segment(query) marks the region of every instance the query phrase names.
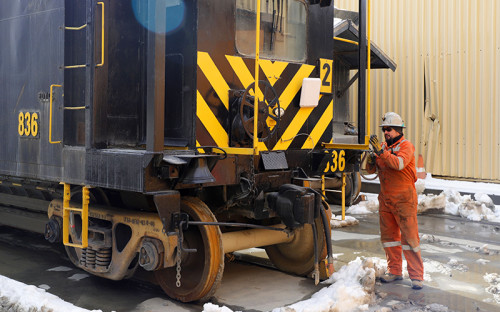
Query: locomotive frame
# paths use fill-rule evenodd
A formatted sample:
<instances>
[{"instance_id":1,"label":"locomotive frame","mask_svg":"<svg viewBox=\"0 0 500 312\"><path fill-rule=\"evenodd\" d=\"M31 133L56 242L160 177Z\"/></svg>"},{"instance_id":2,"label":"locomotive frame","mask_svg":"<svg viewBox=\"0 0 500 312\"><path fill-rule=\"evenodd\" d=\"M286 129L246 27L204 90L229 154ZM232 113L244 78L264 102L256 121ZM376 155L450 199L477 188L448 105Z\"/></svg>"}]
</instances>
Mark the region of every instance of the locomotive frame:
<instances>
[{"instance_id":1,"label":"locomotive frame","mask_svg":"<svg viewBox=\"0 0 500 312\"><path fill-rule=\"evenodd\" d=\"M334 97L345 87L332 79L334 52L333 6L330 1L274 1L261 11L259 0L189 1L152 1L74 0L42 1L22 0L19 4L5 3L1 4L0 37L11 44L10 51L2 47L2 131L5 149L0 152L0 202L7 207L0 209L4 224L41 232L53 243L63 242L71 262L94 275L117 280L130 277L139 267L154 273L159 284L170 297L183 301L206 300L213 295L222 277L225 253L251 247L264 247L275 267L290 273L313 276L317 282L332 272L329 216L331 212L321 193L326 188L342 189L342 176L359 171L360 154L368 148L365 132L365 108L360 106L358 136L336 134L333 121L345 118L346 108L334 108ZM281 45L297 47L305 44L304 54L258 57L262 45L274 53ZM363 23L366 18L360 15L358 67L366 68L366 47ZM243 53L238 38L258 43L255 55ZM360 100L364 103L364 70L359 70ZM248 28L248 20L255 21L255 29ZM308 103L301 106L302 94Z\"/></svg>"}]
</instances>

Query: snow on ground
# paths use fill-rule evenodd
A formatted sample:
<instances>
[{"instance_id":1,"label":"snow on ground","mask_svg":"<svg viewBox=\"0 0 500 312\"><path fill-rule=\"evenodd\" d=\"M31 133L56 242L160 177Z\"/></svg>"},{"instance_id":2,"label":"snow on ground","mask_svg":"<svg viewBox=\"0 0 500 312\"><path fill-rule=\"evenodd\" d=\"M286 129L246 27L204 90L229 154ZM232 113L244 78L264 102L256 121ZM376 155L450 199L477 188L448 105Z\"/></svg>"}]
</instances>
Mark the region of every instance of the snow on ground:
<instances>
[{"instance_id":1,"label":"snow on ground","mask_svg":"<svg viewBox=\"0 0 500 312\"><path fill-rule=\"evenodd\" d=\"M500 222L500 205L494 205L493 200L487 195L500 195L500 185L491 183L482 183L458 181L451 181L432 178L429 173L426 179L418 179L416 183L416 187L418 195L418 206L417 211L420 213L430 210L439 210L447 214L459 216L466 218L472 221L478 221L485 220L493 222ZM346 213L351 214L364 214L378 212L378 204L377 195L368 194L368 199L348 208ZM433 189L444 190L438 195L426 195L422 193L426 188ZM461 195L460 192L474 193L474 195Z\"/></svg>"},{"instance_id":2,"label":"snow on ground","mask_svg":"<svg viewBox=\"0 0 500 312\"><path fill-rule=\"evenodd\" d=\"M49 293L45 289L31 285L27 285L0 275L0 311L25 312L23 311L38 312L90 312L89 310L77 307L70 303L66 302L58 297ZM101 310L93 310L93 312L101 312ZM40 285L45 287L49 287L46 285Z\"/></svg>"},{"instance_id":3,"label":"snow on ground","mask_svg":"<svg viewBox=\"0 0 500 312\"><path fill-rule=\"evenodd\" d=\"M359 220L351 216L345 216L344 220L342 220L342 215L336 215L332 214L332 216L330 222L332 228L337 228L355 225L359 224Z\"/></svg>"},{"instance_id":4,"label":"snow on ground","mask_svg":"<svg viewBox=\"0 0 500 312\"><path fill-rule=\"evenodd\" d=\"M488 273L483 276L484 280L490 284L490 286L486 288L487 292L493 295L494 299L495 302L500 304L500 274L496 273L492 273L488 274Z\"/></svg>"},{"instance_id":5,"label":"snow on ground","mask_svg":"<svg viewBox=\"0 0 500 312\"><path fill-rule=\"evenodd\" d=\"M304 300L285 307L279 307L272 310L274 312L296 312L349 311L367 311L370 304L374 303L376 298L374 290L375 286L375 279L386 271L386 261L378 258L367 258L363 259L359 257L333 274L329 279L322 283L329 286L324 288L312 295L310 299ZM204 312L233 312L226 307L220 307L210 303L204 305Z\"/></svg>"},{"instance_id":6,"label":"snow on ground","mask_svg":"<svg viewBox=\"0 0 500 312\"><path fill-rule=\"evenodd\" d=\"M321 283L330 286L326 286L314 294L310 298L285 307L279 307L272 310L272 312L309 312L336 311L340 312L345 311L367 311L375 305L377 297L375 293L375 286L376 278L384 274L387 269L387 260L375 257L357 257L356 259L343 266L328 279ZM460 270L464 269L457 259L451 258L448 264L444 264L436 261L424 258L424 281L433 281L428 273L439 273L445 275L449 275L454 270ZM488 288L493 292L500 290L500 275L495 273L484 277L492 286ZM226 306L221 307L215 304L209 303L205 303L203 312L234 312ZM427 311L448 311L448 307L437 304L432 304L425 307ZM403 277L408 279L407 266L407 262L403 259ZM401 309L405 304L404 302L395 302L394 306L401 305ZM388 311L392 310L387 308L382 308L377 311Z\"/></svg>"}]
</instances>

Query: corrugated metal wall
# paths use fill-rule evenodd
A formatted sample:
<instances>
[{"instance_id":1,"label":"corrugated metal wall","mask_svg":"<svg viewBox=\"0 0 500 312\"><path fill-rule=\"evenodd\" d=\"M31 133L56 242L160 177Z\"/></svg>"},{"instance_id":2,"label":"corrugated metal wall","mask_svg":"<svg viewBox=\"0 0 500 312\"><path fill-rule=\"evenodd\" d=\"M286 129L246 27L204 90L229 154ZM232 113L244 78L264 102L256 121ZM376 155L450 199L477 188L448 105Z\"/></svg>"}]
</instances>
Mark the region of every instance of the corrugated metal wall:
<instances>
[{"instance_id":1,"label":"corrugated metal wall","mask_svg":"<svg viewBox=\"0 0 500 312\"><path fill-rule=\"evenodd\" d=\"M407 125L405 136L412 141L417 149L416 153L424 156L426 170L434 175L500 181L500 1L496 0L371 0L371 37L378 46L397 63L396 73L389 70L373 70L371 82L371 132L381 136L379 128L380 118L385 111L394 111L401 114ZM337 0L334 5L339 8L358 11L358 0ZM357 85L350 88L351 102L355 104ZM357 116L353 105L352 116Z\"/></svg>"}]
</instances>

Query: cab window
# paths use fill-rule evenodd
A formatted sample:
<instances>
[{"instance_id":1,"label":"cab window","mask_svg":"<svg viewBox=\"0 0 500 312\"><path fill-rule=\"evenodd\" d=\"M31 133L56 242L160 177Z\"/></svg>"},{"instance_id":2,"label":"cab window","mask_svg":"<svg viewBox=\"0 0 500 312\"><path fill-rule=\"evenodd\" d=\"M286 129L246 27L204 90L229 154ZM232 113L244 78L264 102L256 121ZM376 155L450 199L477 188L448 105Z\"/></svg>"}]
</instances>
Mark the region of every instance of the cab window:
<instances>
[{"instance_id":1,"label":"cab window","mask_svg":"<svg viewBox=\"0 0 500 312\"><path fill-rule=\"evenodd\" d=\"M307 31L306 24L306 7L304 3L298 0L261 0L260 47L260 57L264 58L303 62L306 58L306 35ZM248 56L255 56L256 0L236 0L236 48L240 54Z\"/></svg>"}]
</instances>

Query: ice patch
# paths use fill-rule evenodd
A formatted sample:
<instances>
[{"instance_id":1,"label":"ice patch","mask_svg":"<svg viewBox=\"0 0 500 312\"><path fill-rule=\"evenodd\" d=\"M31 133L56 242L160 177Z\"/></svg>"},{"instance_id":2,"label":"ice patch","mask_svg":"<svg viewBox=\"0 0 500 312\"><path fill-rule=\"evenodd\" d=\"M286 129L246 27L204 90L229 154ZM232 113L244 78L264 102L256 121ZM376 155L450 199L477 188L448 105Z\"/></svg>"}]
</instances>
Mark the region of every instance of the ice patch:
<instances>
[{"instance_id":1,"label":"ice patch","mask_svg":"<svg viewBox=\"0 0 500 312\"><path fill-rule=\"evenodd\" d=\"M48 271L63 272L70 271L73 269L68 267L63 266L59 266L57 267L56 267L46 270Z\"/></svg>"},{"instance_id":2,"label":"ice patch","mask_svg":"<svg viewBox=\"0 0 500 312\"><path fill-rule=\"evenodd\" d=\"M436 254L452 254L462 252L462 250L461 249L451 248L443 248L436 246L424 244L421 244L421 249L426 252Z\"/></svg>"},{"instance_id":3,"label":"ice patch","mask_svg":"<svg viewBox=\"0 0 500 312\"><path fill-rule=\"evenodd\" d=\"M369 240L376 239L380 240L380 235L366 234L355 233L347 232L336 230L332 230L332 241L345 240Z\"/></svg>"},{"instance_id":4,"label":"ice patch","mask_svg":"<svg viewBox=\"0 0 500 312\"><path fill-rule=\"evenodd\" d=\"M85 278L89 277L89 275L87 274L75 274L68 278L68 279L72 280L79 281Z\"/></svg>"},{"instance_id":5,"label":"ice patch","mask_svg":"<svg viewBox=\"0 0 500 312\"><path fill-rule=\"evenodd\" d=\"M435 312L445 312L449 311L449 308L446 306L435 303L431 304L430 304L425 307L427 309L430 311Z\"/></svg>"},{"instance_id":6,"label":"ice patch","mask_svg":"<svg viewBox=\"0 0 500 312\"><path fill-rule=\"evenodd\" d=\"M490 260L482 259L477 259L476 262L480 264L484 265L490 262Z\"/></svg>"}]
</instances>

